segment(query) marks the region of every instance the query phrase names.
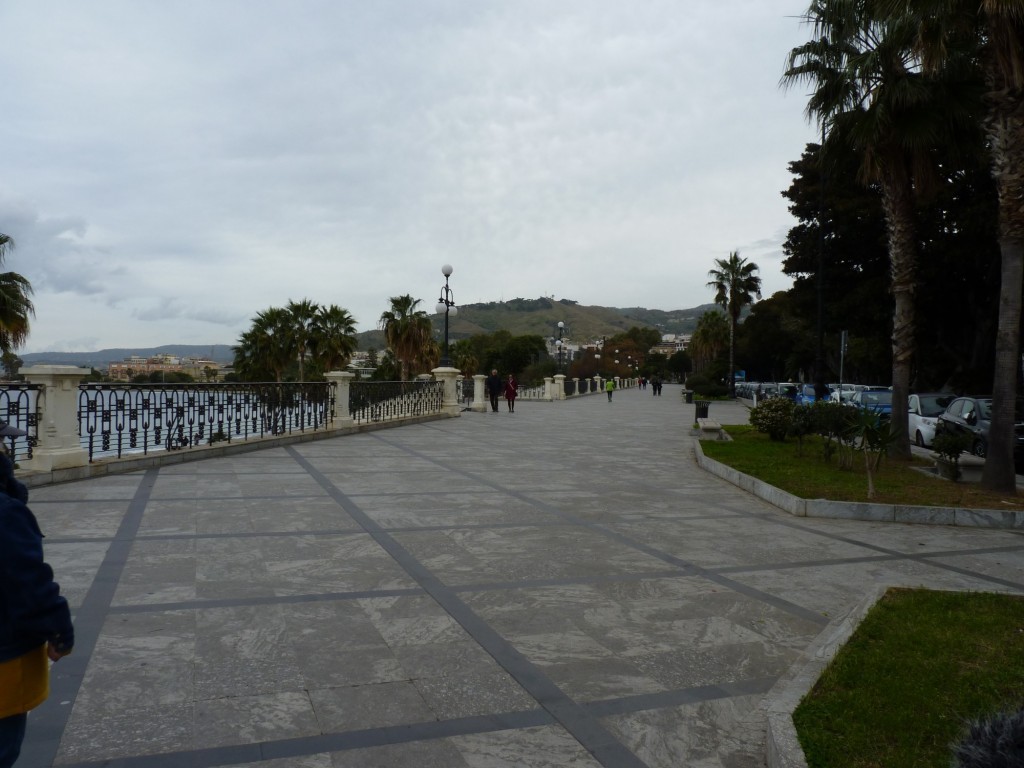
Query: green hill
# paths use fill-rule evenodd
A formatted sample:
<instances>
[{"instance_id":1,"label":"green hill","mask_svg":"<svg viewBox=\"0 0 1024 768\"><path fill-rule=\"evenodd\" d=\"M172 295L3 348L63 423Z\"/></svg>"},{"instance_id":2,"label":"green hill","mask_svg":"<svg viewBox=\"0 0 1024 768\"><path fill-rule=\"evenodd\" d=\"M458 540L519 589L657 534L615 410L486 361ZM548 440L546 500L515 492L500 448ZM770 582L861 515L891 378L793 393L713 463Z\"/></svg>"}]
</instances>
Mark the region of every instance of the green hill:
<instances>
[{"instance_id":1,"label":"green hill","mask_svg":"<svg viewBox=\"0 0 1024 768\"><path fill-rule=\"evenodd\" d=\"M535 299L516 298L506 301L459 305L457 315L450 317L449 336L452 341L478 334L504 330L515 336L533 334L549 337L557 336L557 322L565 322L564 337L580 343L618 334L634 326L655 328L664 334L692 334L700 315L716 307L711 303L688 309L667 311L642 308L618 308L582 305L569 299L551 299L543 297ZM359 349L384 348L383 332L371 331L359 334ZM443 328L443 317L431 316L436 330Z\"/></svg>"}]
</instances>

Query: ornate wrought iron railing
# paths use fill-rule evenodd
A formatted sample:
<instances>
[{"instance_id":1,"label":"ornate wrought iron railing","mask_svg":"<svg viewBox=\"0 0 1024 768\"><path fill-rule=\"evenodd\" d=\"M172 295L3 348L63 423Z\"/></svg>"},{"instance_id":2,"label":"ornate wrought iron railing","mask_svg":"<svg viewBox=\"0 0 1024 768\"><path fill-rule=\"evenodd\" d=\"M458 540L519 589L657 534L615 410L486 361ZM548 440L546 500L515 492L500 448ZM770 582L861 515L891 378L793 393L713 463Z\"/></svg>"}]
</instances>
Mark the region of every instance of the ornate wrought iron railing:
<instances>
[{"instance_id":1,"label":"ornate wrought iron railing","mask_svg":"<svg viewBox=\"0 0 1024 768\"><path fill-rule=\"evenodd\" d=\"M386 421L441 412L444 400L444 385L442 381L425 380L409 382L352 382L350 386L349 408L351 416L357 424L362 423Z\"/></svg>"},{"instance_id":2,"label":"ornate wrought iron railing","mask_svg":"<svg viewBox=\"0 0 1024 768\"><path fill-rule=\"evenodd\" d=\"M6 446L14 462L31 459L38 436L39 410L39 391L43 389L41 385L22 382L13 382L0 385L0 420L27 432L27 436L7 437L1 438Z\"/></svg>"},{"instance_id":3,"label":"ornate wrought iron railing","mask_svg":"<svg viewBox=\"0 0 1024 768\"><path fill-rule=\"evenodd\" d=\"M332 384L306 383L113 384L82 384L79 388L79 434L90 461L158 450L176 450L224 441L229 442L324 429L332 422L334 390Z\"/></svg>"}]
</instances>

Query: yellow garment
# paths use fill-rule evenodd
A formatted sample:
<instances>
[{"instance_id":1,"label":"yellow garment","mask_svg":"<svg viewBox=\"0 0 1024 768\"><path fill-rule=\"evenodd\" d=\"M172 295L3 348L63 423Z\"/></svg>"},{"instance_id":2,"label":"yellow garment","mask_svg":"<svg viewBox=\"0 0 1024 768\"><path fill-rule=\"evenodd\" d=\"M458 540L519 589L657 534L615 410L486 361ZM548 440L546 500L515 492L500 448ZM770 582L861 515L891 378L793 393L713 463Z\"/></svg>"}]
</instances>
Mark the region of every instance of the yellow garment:
<instances>
[{"instance_id":1,"label":"yellow garment","mask_svg":"<svg viewBox=\"0 0 1024 768\"><path fill-rule=\"evenodd\" d=\"M46 700L49 692L49 663L45 643L34 650L17 658L4 662L0 662L0 719L30 711Z\"/></svg>"}]
</instances>

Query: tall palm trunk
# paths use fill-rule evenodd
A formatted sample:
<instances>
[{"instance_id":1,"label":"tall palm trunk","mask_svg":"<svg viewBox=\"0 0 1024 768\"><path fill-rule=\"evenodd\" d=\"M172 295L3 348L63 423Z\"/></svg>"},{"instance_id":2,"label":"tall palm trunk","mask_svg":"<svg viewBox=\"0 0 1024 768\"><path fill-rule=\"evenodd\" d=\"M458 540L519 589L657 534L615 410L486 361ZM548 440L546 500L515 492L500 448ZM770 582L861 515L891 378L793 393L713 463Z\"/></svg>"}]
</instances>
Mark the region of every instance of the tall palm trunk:
<instances>
[{"instance_id":1,"label":"tall palm trunk","mask_svg":"<svg viewBox=\"0 0 1024 768\"><path fill-rule=\"evenodd\" d=\"M1005 87L987 94L990 110L986 124L986 131L993 150L993 174L998 189L999 208L1001 264L1001 279L993 387L993 407L987 456L982 476L982 486L993 491L1014 492L1016 487L1014 462L1016 385L1018 374L1022 301L1021 296L1024 285L1024 208L1021 203L1024 198L1024 172L1019 163L1024 154L1024 92L1019 88ZM992 87L999 82L990 71L989 83Z\"/></svg>"},{"instance_id":2,"label":"tall palm trunk","mask_svg":"<svg viewBox=\"0 0 1024 768\"><path fill-rule=\"evenodd\" d=\"M911 367L915 343L914 298L916 263L915 210L913 192L905 162L896 162L882 180L883 205L888 233L891 283L894 300L892 343L892 399L891 424L895 437L889 448L889 455L898 458L911 459L908 425L908 400Z\"/></svg>"}]
</instances>

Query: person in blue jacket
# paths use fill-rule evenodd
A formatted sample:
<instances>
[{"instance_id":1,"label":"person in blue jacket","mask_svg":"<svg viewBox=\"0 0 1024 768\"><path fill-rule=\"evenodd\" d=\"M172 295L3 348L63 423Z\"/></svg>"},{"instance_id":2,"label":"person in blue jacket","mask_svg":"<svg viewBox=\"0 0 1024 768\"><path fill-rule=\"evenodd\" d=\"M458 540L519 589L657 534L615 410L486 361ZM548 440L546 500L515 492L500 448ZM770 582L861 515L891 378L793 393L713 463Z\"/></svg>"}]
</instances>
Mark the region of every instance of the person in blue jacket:
<instances>
[{"instance_id":1,"label":"person in blue jacket","mask_svg":"<svg viewBox=\"0 0 1024 768\"><path fill-rule=\"evenodd\" d=\"M43 559L42 535L35 517L27 506L28 489L14 477L14 468L1 438L26 435L23 431L0 421L0 768L10 768L18 758L25 734L28 712L46 700L49 690L49 661L55 662L72 651L74 634L68 603L60 593L51 568Z\"/></svg>"}]
</instances>

